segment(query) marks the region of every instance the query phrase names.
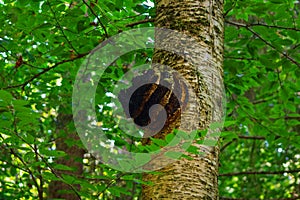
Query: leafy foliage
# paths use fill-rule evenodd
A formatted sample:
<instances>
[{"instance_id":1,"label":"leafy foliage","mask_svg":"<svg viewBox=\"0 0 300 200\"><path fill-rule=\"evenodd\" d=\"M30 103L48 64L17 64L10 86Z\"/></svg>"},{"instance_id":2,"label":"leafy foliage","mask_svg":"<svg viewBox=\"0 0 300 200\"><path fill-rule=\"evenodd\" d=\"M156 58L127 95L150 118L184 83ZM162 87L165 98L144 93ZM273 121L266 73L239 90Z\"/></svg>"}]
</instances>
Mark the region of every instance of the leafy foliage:
<instances>
[{"instance_id":1,"label":"leafy foliage","mask_svg":"<svg viewBox=\"0 0 300 200\"><path fill-rule=\"evenodd\" d=\"M88 153L79 161L84 164L83 172L79 177L69 174L76 169L58 162L59 159L68 159L69 155L65 151L57 150L56 141L59 135L67 135L66 130L55 128L60 126L58 118L60 113L71 114L71 103L72 89L77 71L82 61L98 44L119 32L133 28L154 26L155 8L141 0L127 1L116 0L90 1L53 0L48 1L2 0L0 4L0 81L0 199L42 199L48 197L48 188L51 181L61 181L65 183L83 199L138 199L141 191L142 184L152 184L143 182L140 174L128 174L113 170L100 163ZM221 152L219 186L221 199L231 198L256 199L286 198L297 199L300 195L299 181L300 117L300 80L300 56L299 52L300 28L300 5L298 1L290 0L250 0L246 1L236 0L226 0L224 13L225 23L224 81L227 95L227 116L221 142ZM111 115L112 109L109 105L112 99L108 94L114 90L113 85L130 69L150 61L153 51L146 49L123 55L109 67L99 83L95 102L99 111L97 117L107 131L108 138L114 141L115 145L137 151L144 150L141 146L128 142L130 138L124 136ZM173 138L172 134L164 140L155 139L150 149L157 149ZM68 137L65 142L69 147L73 146L82 147L81 142ZM149 158L136 156L139 162L147 162ZM68 130L75 131L72 121L67 124ZM197 149L191 146L187 151L191 153L197 153ZM176 152L170 152L170 157L177 157ZM75 184L79 184L82 188L70 187Z\"/></svg>"}]
</instances>

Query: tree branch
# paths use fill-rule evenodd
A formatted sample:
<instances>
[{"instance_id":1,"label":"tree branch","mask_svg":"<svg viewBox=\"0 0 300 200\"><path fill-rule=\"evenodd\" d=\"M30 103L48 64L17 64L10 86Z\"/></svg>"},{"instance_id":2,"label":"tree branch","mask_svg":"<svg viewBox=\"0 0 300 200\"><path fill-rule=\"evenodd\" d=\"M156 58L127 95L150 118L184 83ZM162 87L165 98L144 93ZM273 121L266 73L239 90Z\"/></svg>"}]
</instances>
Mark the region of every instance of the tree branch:
<instances>
[{"instance_id":1,"label":"tree branch","mask_svg":"<svg viewBox=\"0 0 300 200\"><path fill-rule=\"evenodd\" d=\"M261 140L266 140L266 138L262 136L252 136L238 135L238 138L242 139L246 139ZM234 139L230 141L221 147L220 152L224 151L227 147L237 140L235 137Z\"/></svg>"},{"instance_id":2,"label":"tree branch","mask_svg":"<svg viewBox=\"0 0 300 200\"><path fill-rule=\"evenodd\" d=\"M257 24L248 24L249 27L258 26L263 26L269 28L281 29L286 30L291 30L299 32L300 30L300 29L298 29L295 27L287 27L272 25L263 24L259 23L255 23Z\"/></svg>"},{"instance_id":3,"label":"tree branch","mask_svg":"<svg viewBox=\"0 0 300 200\"><path fill-rule=\"evenodd\" d=\"M0 43L0 47L4 49L7 54L10 55L10 53L8 49L4 46L1 44Z\"/></svg>"},{"instance_id":4,"label":"tree branch","mask_svg":"<svg viewBox=\"0 0 300 200\"><path fill-rule=\"evenodd\" d=\"M88 3L84 0L81 1L88 7L88 8L91 12L96 18L100 25L104 31L105 33L105 37L108 38L109 38L109 35L106 29L106 28L102 22L99 17L94 11Z\"/></svg>"},{"instance_id":5,"label":"tree branch","mask_svg":"<svg viewBox=\"0 0 300 200\"><path fill-rule=\"evenodd\" d=\"M155 19L153 18L148 18L150 19L145 19L140 21L134 22L126 25L126 27L131 27L141 24L150 22L154 22Z\"/></svg>"},{"instance_id":6,"label":"tree branch","mask_svg":"<svg viewBox=\"0 0 300 200\"><path fill-rule=\"evenodd\" d=\"M77 59L79 59L89 54L89 51L88 53L80 54L76 56L77 57L71 59L65 60L58 62L51 67L49 67L45 69L37 74L36 74L29 79L23 83L22 84L14 85L3 88L0 89L9 89L13 88L22 87L23 90L25 86L37 78L49 71L64 63L71 62Z\"/></svg>"},{"instance_id":7,"label":"tree branch","mask_svg":"<svg viewBox=\"0 0 300 200\"><path fill-rule=\"evenodd\" d=\"M233 176L250 175L273 175L277 174L292 173L299 173L300 171L300 169L294 169L296 170L291 170L275 171L253 171L243 172L239 172L227 173L219 174L219 176Z\"/></svg>"},{"instance_id":8,"label":"tree branch","mask_svg":"<svg viewBox=\"0 0 300 200\"><path fill-rule=\"evenodd\" d=\"M251 136L239 135L238 137L241 139L246 139L261 140L265 140L266 138L262 136Z\"/></svg>"},{"instance_id":9,"label":"tree branch","mask_svg":"<svg viewBox=\"0 0 300 200\"><path fill-rule=\"evenodd\" d=\"M51 6L50 2L48 1L46 1L49 7L51 12L53 15L54 19L57 24L57 25L61 32L63 36L69 45L76 53L76 54L80 54L79 53L74 47L65 34L64 31L59 22L54 11Z\"/></svg>"},{"instance_id":10,"label":"tree branch","mask_svg":"<svg viewBox=\"0 0 300 200\"><path fill-rule=\"evenodd\" d=\"M274 25L270 25L258 23L247 24L243 23L236 22L228 20L225 20L226 23L237 26L245 26L250 27L259 26L263 26L269 28L282 29L287 30L300 31L300 29L299 29L295 27L286 27Z\"/></svg>"},{"instance_id":11,"label":"tree branch","mask_svg":"<svg viewBox=\"0 0 300 200\"><path fill-rule=\"evenodd\" d=\"M16 130L15 129L12 133L17 136L17 137L31 148L35 154L36 155L41 158L41 159L53 174L63 182L69 186L71 190L75 193L79 200L81 200L81 198L78 192L75 187L71 184L66 182L63 177L59 175L49 163L38 151L38 149L36 149L22 137L20 136ZM30 175L32 174L32 177L35 178L31 172ZM6 130L10 131L9 129ZM30 170L29 167L28 170ZM37 188L39 188L38 185ZM0 136L2 137L1 134Z\"/></svg>"},{"instance_id":12,"label":"tree branch","mask_svg":"<svg viewBox=\"0 0 300 200\"><path fill-rule=\"evenodd\" d=\"M233 2L231 6L223 15L224 19L226 17L231 10L233 10L236 5L237 0Z\"/></svg>"},{"instance_id":13,"label":"tree branch","mask_svg":"<svg viewBox=\"0 0 300 200\"><path fill-rule=\"evenodd\" d=\"M39 192L40 188L40 187L33 172L32 171L28 166L28 165L18 153L14 151L14 150L10 145L6 144L3 145L5 145L4 147L8 148L11 154L15 156L17 158L18 158L21 163L22 163L26 170L22 169L25 171L28 173L29 173L31 180L32 178L33 183ZM1 134L0 136L3 141L4 139Z\"/></svg>"},{"instance_id":14,"label":"tree branch","mask_svg":"<svg viewBox=\"0 0 300 200\"><path fill-rule=\"evenodd\" d=\"M251 198L247 199L243 198L236 198L224 197L220 197L220 200L261 200L257 198ZM293 197L291 198L283 198L269 199L270 200L297 200L300 198L298 197Z\"/></svg>"},{"instance_id":15,"label":"tree branch","mask_svg":"<svg viewBox=\"0 0 300 200\"><path fill-rule=\"evenodd\" d=\"M232 140L221 147L220 152L222 152L230 145L235 141L237 140L235 139Z\"/></svg>"},{"instance_id":16,"label":"tree branch","mask_svg":"<svg viewBox=\"0 0 300 200\"><path fill-rule=\"evenodd\" d=\"M300 63L299 63L291 57L285 52L283 52L279 50L272 44L260 36L260 34L259 34L250 28L251 27L251 23L250 25L237 22L230 21L226 20L225 22L232 25L239 27L242 27L246 29L251 32L251 33L257 37L267 45L269 46L283 56L299 67L300 67Z\"/></svg>"},{"instance_id":17,"label":"tree branch","mask_svg":"<svg viewBox=\"0 0 300 200\"><path fill-rule=\"evenodd\" d=\"M258 60L253 58L240 57L226 56L224 56L225 59L229 59L242 60L248 60L252 61L253 60Z\"/></svg>"}]
</instances>

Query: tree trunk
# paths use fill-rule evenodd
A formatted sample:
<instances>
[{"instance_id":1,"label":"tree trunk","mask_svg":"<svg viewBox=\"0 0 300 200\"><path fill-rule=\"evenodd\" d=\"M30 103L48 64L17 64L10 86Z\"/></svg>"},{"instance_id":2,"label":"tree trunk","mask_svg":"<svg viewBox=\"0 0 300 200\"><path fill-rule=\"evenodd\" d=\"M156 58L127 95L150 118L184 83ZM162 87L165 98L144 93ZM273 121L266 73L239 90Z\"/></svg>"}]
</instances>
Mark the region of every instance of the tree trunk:
<instances>
[{"instance_id":1,"label":"tree trunk","mask_svg":"<svg viewBox=\"0 0 300 200\"><path fill-rule=\"evenodd\" d=\"M191 49L187 56L199 62L202 68L194 65L190 63L179 55L156 48L152 63L158 63L169 66L179 72L188 82L196 96L194 100L196 106L190 105L185 117L191 121L190 126L180 127L186 131L191 131L196 127L202 129L208 128L210 123L216 121L220 121L223 114L221 110L215 109L217 107L214 98L218 98L218 104L222 94L211 89L216 87L214 84L214 76L221 80L223 56L223 0L157 0L156 3L157 16L155 22L157 27L163 27L178 31L190 36L197 41L202 49ZM193 160L181 159L159 170L157 174L145 174L143 178L146 181L151 181L154 185L143 187L143 199L218 199L218 168L219 150L218 145L214 146L208 146L193 144L200 148L202 152L206 153L202 156L192 154ZM168 36L160 37L158 32L155 42L160 46L168 43ZM166 130L179 127L180 121L178 120ZM200 115L200 120L196 120L195 115ZM214 119L218 118L220 120L211 120Z\"/></svg>"},{"instance_id":2,"label":"tree trunk","mask_svg":"<svg viewBox=\"0 0 300 200\"><path fill-rule=\"evenodd\" d=\"M85 151L81 148L76 145L68 145L66 141L72 140L77 144L80 139L76 132L70 128L70 123L73 123L73 119L71 114L58 113L57 122L57 126L56 130L57 134L56 143L56 150L63 151L67 154L67 156L60 158L56 161L57 164L61 164L69 167L74 168L74 171L70 171L56 170L56 175L60 176L64 174L70 175L76 177L81 176L83 172L83 165L82 161ZM49 186L49 199L56 198L70 200L76 200L80 198L77 192L81 189L79 184L73 185L67 184L61 181L52 181Z\"/></svg>"}]
</instances>

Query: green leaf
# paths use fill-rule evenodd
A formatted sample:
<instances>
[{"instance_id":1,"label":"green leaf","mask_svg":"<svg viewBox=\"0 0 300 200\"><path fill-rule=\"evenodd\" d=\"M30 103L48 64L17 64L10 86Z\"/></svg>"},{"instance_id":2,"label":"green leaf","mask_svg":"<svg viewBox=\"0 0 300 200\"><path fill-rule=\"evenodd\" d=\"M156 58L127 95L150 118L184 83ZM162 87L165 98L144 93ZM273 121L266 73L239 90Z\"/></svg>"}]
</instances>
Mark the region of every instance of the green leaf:
<instances>
[{"instance_id":1,"label":"green leaf","mask_svg":"<svg viewBox=\"0 0 300 200\"><path fill-rule=\"evenodd\" d=\"M74 169L68 166L61 164L54 164L53 167L58 170L75 171L74 170Z\"/></svg>"},{"instance_id":2,"label":"green leaf","mask_svg":"<svg viewBox=\"0 0 300 200\"><path fill-rule=\"evenodd\" d=\"M285 2L281 0L270 0L271 3L279 4L283 4Z\"/></svg>"},{"instance_id":3,"label":"green leaf","mask_svg":"<svg viewBox=\"0 0 300 200\"><path fill-rule=\"evenodd\" d=\"M198 155L200 154L200 150L199 152L200 149L197 147L193 145L190 145L187 149L186 151L193 154Z\"/></svg>"},{"instance_id":4,"label":"green leaf","mask_svg":"<svg viewBox=\"0 0 300 200\"><path fill-rule=\"evenodd\" d=\"M216 146L217 144L217 140L216 140L207 139L203 141L203 145L208 146Z\"/></svg>"},{"instance_id":5,"label":"green leaf","mask_svg":"<svg viewBox=\"0 0 300 200\"><path fill-rule=\"evenodd\" d=\"M151 141L155 142L153 143L155 144L162 147L167 145L166 141L161 139L151 138L150 137Z\"/></svg>"},{"instance_id":6,"label":"green leaf","mask_svg":"<svg viewBox=\"0 0 300 200\"><path fill-rule=\"evenodd\" d=\"M47 172L44 172L42 173L43 177L47 180L54 181L61 180L52 173L50 172L45 171Z\"/></svg>"},{"instance_id":7,"label":"green leaf","mask_svg":"<svg viewBox=\"0 0 300 200\"><path fill-rule=\"evenodd\" d=\"M119 161L118 159L118 163L122 170L127 171L131 171L129 170L135 169L135 166L132 165L132 162L124 159L120 159Z\"/></svg>"},{"instance_id":8,"label":"green leaf","mask_svg":"<svg viewBox=\"0 0 300 200\"><path fill-rule=\"evenodd\" d=\"M10 103L12 101L13 97L11 94L11 93L8 92L3 90L0 90L0 102L3 101L7 103Z\"/></svg>"},{"instance_id":9,"label":"green leaf","mask_svg":"<svg viewBox=\"0 0 300 200\"><path fill-rule=\"evenodd\" d=\"M36 156L34 152L27 152L24 156L24 161L26 162L30 162L35 159L35 155Z\"/></svg>"},{"instance_id":10,"label":"green leaf","mask_svg":"<svg viewBox=\"0 0 300 200\"><path fill-rule=\"evenodd\" d=\"M65 152L57 150L50 150L41 148L40 150L39 150L42 155L54 157L65 157L67 154Z\"/></svg>"},{"instance_id":11,"label":"green leaf","mask_svg":"<svg viewBox=\"0 0 300 200\"><path fill-rule=\"evenodd\" d=\"M122 187L113 186L108 189L114 196L120 197L120 194L130 195L131 193L124 188Z\"/></svg>"},{"instance_id":12,"label":"green leaf","mask_svg":"<svg viewBox=\"0 0 300 200\"><path fill-rule=\"evenodd\" d=\"M178 159L184 154L182 152L168 151L164 153L164 155L170 158L174 159Z\"/></svg>"},{"instance_id":13,"label":"green leaf","mask_svg":"<svg viewBox=\"0 0 300 200\"><path fill-rule=\"evenodd\" d=\"M29 104L29 101L21 100L13 100L12 103L14 106L24 106Z\"/></svg>"},{"instance_id":14,"label":"green leaf","mask_svg":"<svg viewBox=\"0 0 300 200\"><path fill-rule=\"evenodd\" d=\"M151 155L147 153L137 153L135 156L135 158L137 166L145 165L147 163L151 160Z\"/></svg>"},{"instance_id":15,"label":"green leaf","mask_svg":"<svg viewBox=\"0 0 300 200\"><path fill-rule=\"evenodd\" d=\"M181 130L177 130L175 131L176 137L177 137L181 138L185 140L190 139L190 137L189 133L186 132Z\"/></svg>"},{"instance_id":16,"label":"green leaf","mask_svg":"<svg viewBox=\"0 0 300 200\"><path fill-rule=\"evenodd\" d=\"M115 4L117 8L122 9L123 7L123 2L125 1L121 0L115 0Z\"/></svg>"},{"instance_id":17,"label":"green leaf","mask_svg":"<svg viewBox=\"0 0 300 200\"><path fill-rule=\"evenodd\" d=\"M65 183L72 184L76 181L76 178L73 176L67 174L63 174L61 175Z\"/></svg>"},{"instance_id":18,"label":"green leaf","mask_svg":"<svg viewBox=\"0 0 300 200\"><path fill-rule=\"evenodd\" d=\"M169 143L174 139L175 135L172 133L170 133L166 135L166 139L165 139L167 143Z\"/></svg>"},{"instance_id":19,"label":"green leaf","mask_svg":"<svg viewBox=\"0 0 300 200\"><path fill-rule=\"evenodd\" d=\"M221 137L227 137L234 138L238 138L237 134L235 132L229 131L222 131L221 133Z\"/></svg>"}]
</instances>

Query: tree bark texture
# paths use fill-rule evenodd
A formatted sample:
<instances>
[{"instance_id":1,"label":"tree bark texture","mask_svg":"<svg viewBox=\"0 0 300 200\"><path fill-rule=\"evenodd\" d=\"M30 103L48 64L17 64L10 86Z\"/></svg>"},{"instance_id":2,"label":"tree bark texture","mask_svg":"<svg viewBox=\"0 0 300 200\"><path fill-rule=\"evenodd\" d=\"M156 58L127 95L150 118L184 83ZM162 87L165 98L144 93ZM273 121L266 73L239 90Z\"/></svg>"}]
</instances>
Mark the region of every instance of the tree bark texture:
<instances>
[{"instance_id":1,"label":"tree bark texture","mask_svg":"<svg viewBox=\"0 0 300 200\"><path fill-rule=\"evenodd\" d=\"M187 109L185 119L188 119L189 123L181 128L186 131L191 131L197 128L206 129L212 121L212 118L221 120L223 113L215 109L216 107L214 98L221 99L220 90L212 91L221 82L214 84L214 77L222 78L223 46L223 0L157 0L156 5L157 13L155 22L155 26L168 28L190 36L202 47L193 49L192 43L188 54L189 60L194 60L202 66L201 68L188 62L185 58L177 54L156 48L153 59L153 63L157 63L169 66L181 74L189 84L196 95L190 102L194 102ZM151 181L153 185L144 185L142 196L144 200L151 199L194 199L213 200L218 199L218 168L219 150L218 146L209 146L194 144L200 148L202 152L205 152L204 156L192 155L193 160L181 159L157 171L162 173L155 174L145 173L143 177L144 181ZM171 37L160 37L159 32L155 37L155 42L159 46L170 43ZM166 133L160 133L165 135L173 128L179 127L180 120L171 124ZM196 120L195 115L200 115L200 120ZM178 39L178 46L183 42ZM207 82L203 80L212 80Z\"/></svg>"}]
</instances>

